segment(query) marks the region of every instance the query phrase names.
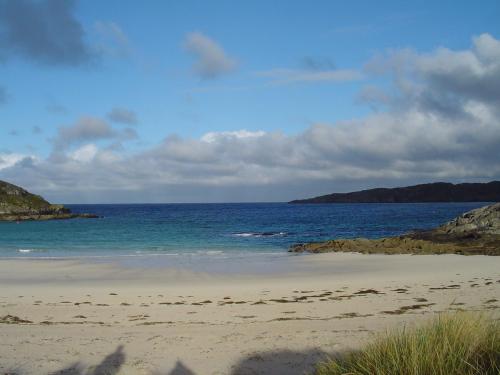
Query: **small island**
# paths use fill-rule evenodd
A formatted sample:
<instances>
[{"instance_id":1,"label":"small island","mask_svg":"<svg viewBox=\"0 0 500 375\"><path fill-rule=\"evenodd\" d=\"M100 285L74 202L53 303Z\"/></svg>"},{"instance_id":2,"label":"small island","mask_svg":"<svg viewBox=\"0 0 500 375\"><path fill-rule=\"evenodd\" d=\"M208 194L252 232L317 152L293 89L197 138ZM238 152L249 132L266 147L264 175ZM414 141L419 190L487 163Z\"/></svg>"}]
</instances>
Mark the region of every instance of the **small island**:
<instances>
[{"instance_id":1,"label":"small island","mask_svg":"<svg viewBox=\"0 0 500 375\"><path fill-rule=\"evenodd\" d=\"M309 252L314 253L337 252L355 252L371 254L375 253L394 254L443 254L482 255L500 255L500 202L491 205L479 208L468 212L443 225L431 230L414 232L399 236L377 239L367 239L363 238L328 240L330 241L292 245L288 252Z\"/></svg>"},{"instance_id":2,"label":"small island","mask_svg":"<svg viewBox=\"0 0 500 375\"><path fill-rule=\"evenodd\" d=\"M62 205L56 204L51 204L40 196L31 193L18 186L0 180L0 221L15 221L38 220L49 220L79 218L98 218L98 215L83 213L85 214L73 213L67 208Z\"/></svg>"},{"instance_id":3,"label":"small island","mask_svg":"<svg viewBox=\"0 0 500 375\"><path fill-rule=\"evenodd\" d=\"M496 202L500 201L500 181L492 181L488 183L468 183L456 184L440 182L393 188L378 188L346 193L335 193L312 198L292 201L288 203L399 203L419 203L442 202Z\"/></svg>"}]
</instances>

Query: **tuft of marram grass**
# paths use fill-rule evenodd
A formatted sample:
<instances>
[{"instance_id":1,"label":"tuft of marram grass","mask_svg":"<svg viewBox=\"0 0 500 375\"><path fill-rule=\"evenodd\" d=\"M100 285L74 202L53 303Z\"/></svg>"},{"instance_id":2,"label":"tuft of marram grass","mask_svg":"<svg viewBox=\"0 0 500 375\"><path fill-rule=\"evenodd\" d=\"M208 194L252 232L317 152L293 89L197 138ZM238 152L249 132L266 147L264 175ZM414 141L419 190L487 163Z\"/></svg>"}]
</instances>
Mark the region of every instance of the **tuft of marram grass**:
<instances>
[{"instance_id":1,"label":"tuft of marram grass","mask_svg":"<svg viewBox=\"0 0 500 375\"><path fill-rule=\"evenodd\" d=\"M316 375L434 375L500 375L500 326L499 322L483 314L460 312L452 314L442 314L423 325L412 328L406 328L380 336L373 342L360 351L351 352L318 365L316 369Z\"/></svg>"}]
</instances>

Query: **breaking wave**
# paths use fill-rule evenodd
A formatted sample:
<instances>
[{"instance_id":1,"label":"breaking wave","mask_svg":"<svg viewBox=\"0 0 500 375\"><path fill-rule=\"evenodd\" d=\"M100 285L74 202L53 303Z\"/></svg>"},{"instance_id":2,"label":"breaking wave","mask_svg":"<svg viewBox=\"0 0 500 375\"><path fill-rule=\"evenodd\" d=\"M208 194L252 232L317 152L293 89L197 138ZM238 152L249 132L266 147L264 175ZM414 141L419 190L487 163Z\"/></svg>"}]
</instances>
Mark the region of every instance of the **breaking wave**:
<instances>
[{"instance_id":1,"label":"breaking wave","mask_svg":"<svg viewBox=\"0 0 500 375\"><path fill-rule=\"evenodd\" d=\"M285 232L242 232L240 233L234 233L233 235L237 237L251 237L255 238L266 237L272 237L285 236L289 233Z\"/></svg>"},{"instance_id":2,"label":"breaking wave","mask_svg":"<svg viewBox=\"0 0 500 375\"><path fill-rule=\"evenodd\" d=\"M37 250L31 249L19 249L18 252L23 253L30 253L35 251Z\"/></svg>"}]
</instances>

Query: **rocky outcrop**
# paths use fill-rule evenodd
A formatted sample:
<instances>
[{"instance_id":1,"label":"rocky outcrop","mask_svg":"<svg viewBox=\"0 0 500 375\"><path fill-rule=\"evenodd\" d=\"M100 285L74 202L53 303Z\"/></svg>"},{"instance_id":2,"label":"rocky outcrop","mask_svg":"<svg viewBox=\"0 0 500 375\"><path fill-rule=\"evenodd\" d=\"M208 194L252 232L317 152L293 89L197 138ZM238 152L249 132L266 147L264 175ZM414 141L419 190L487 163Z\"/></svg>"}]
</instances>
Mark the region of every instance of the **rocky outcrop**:
<instances>
[{"instance_id":1,"label":"rocky outcrop","mask_svg":"<svg viewBox=\"0 0 500 375\"><path fill-rule=\"evenodd\" d=\"M394 188L379 188L347 193L336 193L307 199L290 201L290 203L411 203L434 202L496 202L500 201L500 181L494 181L487 183L471 183L455 184L441 182Z\"/></svg>"},{"instance_id":2,"label":"rocky outcrop","mask_svg":"<svg viewBox=\"0 0 500 375\"><path fill-rule=\"evenodd\" d=\"M440 232L455 235L467 235L471 233L485 235L500 235L500 203L495 204L479 208L468 212L437 228L434 232Z\"/></svg>"},{"instance_id":3,"label":"rocky outcrop","mask_svg":"<svg viewBox=\"0 0 500 375\"><path fill-rule=\"evenodd\" d=\"M80 217L85 218L95 218L99 216L88 214L77 214L73 213L67 208L62 205L51 204L40 196L32 194L25 190L15 185L0 180L0 221L44 220L61 219L67 219Z\"/></svg>"},{"instance_id":4,"label":"rocky outcrop","mask_svg":"<svg viewBox=\"0 0 500 375\"><path fill-rule=\"evenodd\" d=\"M500 202L492 205L470 211L439 227L428 231L415 232L400 236L372 240L363 238L330 240L330 241L294 245L290 248L289 252L310 252L314 253L335 252L350 252L396 254L441 254L450 253L468 255L478 254L491 255L500 255Z\"/></svg>"}]
</instances>

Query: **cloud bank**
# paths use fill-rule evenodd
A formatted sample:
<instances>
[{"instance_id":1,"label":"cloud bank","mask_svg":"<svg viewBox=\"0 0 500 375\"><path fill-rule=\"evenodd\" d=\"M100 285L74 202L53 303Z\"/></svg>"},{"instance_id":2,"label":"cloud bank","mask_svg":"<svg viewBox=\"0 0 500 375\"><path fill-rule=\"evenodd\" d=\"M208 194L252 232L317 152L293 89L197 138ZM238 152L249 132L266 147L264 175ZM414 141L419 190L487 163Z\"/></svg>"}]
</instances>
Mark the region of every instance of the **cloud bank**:
<instances>
[{"instance_id":1,"label":"cloud bank","mask_svg":"<svg viewBox=\"0 0 500 375\"><path fill-rule=\"evenodd\" d=\"M500 83L500 41L485 33L473 39L471 49L457 51L441 48L429 53L420 53L408 50L393 51L379 56L366 64L365 75L382 75L393 82L390 88L373 86L365 90L364 100L381 106L381 110L363 118L335 123L315 123L299 134L289 135L283 133L246 130L208 133L198 139L184 138L169 134L157 145L133 154L110 145L125 135L102 120L85 118L70 126L60 128L53 147L60 151L57 158L36 158L32 156L0 155L0 178L13 181L64 201L149 201L164 202L187 201L240 201L283 200L376 185L390 186L429 181L486 181L500 178Z\"/></svg>"}]
</instances>

